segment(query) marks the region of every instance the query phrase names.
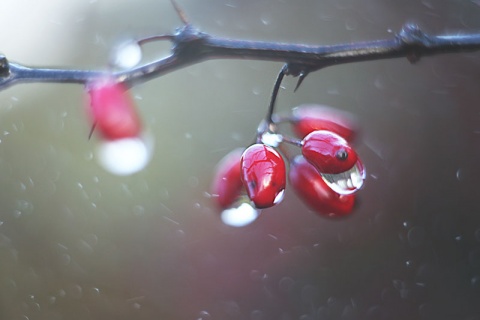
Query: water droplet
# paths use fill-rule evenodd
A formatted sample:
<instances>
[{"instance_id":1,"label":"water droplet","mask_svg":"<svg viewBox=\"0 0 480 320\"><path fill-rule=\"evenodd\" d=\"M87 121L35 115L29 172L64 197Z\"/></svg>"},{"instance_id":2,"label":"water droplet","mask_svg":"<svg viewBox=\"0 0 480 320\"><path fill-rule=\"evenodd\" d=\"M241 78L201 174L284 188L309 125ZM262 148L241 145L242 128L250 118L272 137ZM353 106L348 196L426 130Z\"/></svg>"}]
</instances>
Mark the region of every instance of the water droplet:
<instances>
[{"instance_id":1,"label":"water droplet","mask_svg":"<svg viewBox=\"0 0 480 320\"><path fill-rule=\"evenodd\" d=\"M194 188L198 187L199 183L199 179L198 178L194 176L190 176L188 179L188 185L193 188Z\"/></svg>"},{"instance_id":2,"label":"water droplet","mask_svg":"<svg viewBox=\"0 0 480 320\"><path fill-rule=\"evenodd\" d=\"M135 205L133 208L133 214L136 216L140 216L144 215L145 211L145 208L143 206L139 205Z\"/></svg>"},{"instance_id":3,"label":"water droplet","mask_svg":"<svg viewBox=\"0 0 480 320\"><path fill-rule=\"evenodd\" d=\"M253 94L256 95L260 95L262 92L262 88L260 87L254 87L252 90Z\"/></svg>"},{"instance_id":4,"label":"water droplet","mask_svg":"<svg viewBox=\"0 0 480 320\"><path fill-rule=\"evenodd\" d=\"M411 228L410 228L407 234L407 238L409 243L411 247L417 247L423 244L424 241L426 236L424 228L420 226L415 226Z\"/></svg>"},{"instance_id":5,"label":"water droplet","mask_svg":"<svg viewBox=\"0 0 480 320\"><path fill-rule=\"evenodd\" d=\"M65 253L60 256L60 263L65 266L68 266L70 264L71 260L71 256L69 254Z\"/></svg>"},{"instance_id":6,"label":"water droplet","mask_svg":"<svg viewBox=\"0 0 480 320\"><path fill-rule=\"evenodd\" d=\"M472 267L476 268L480 267L480 249L474 249L470 251L468 257L469 265Z\"/></svg>"},{"instance_id":7,"label":"water droplet","mask_svg":"<svg viewBox=\"0 0 480 320\"><path fill-rule=\"evenodd\" d=\"M283 277L279 282L279 289L284 292L289 292L293 287L295 282L292 278L288 277Z\"/></svg>"},{"instance_id":8,"label":"water droplet","mask_svg":"<svg viewBox=\"0 0 480 320\"><path fill-rule=\"evenodd\" d=\"M346 30L351 31L353 31L357 29L358 27L358 21L355 19L347 19L345 23L345 26Z\"/></svg>"},{"instance_id":9,"label":"water droplet","mask_svg":"<svg viewBox=\"0 0 480 320\"><path fill-rule=\"evenodd\" d=\"M251 320L260 320L264 319L263 312L260 310L254 310L251 312L250 319Z\"/></svg>"},{"instance_id":10,"label":"water droplet","mask_svg":"<svg viewBox=\"0 0 480 320\"><path fill-rule=\"evenodd\" d=\"M462 181L464 174L463 175L463 170L464 169L460 168L456 171L456 177L458 181Z\"/></svg>"},{"instance_id":11,"label":"water droplet","mask_svg":"<svg viewBox=\"0 0 480 320\"><path fill-rule=\"evenodd\" d=\"M306 303L312 303L316 301L318 297L318 289L316 286L310 285L305 285L302 289L301 293L302 301L304 301Z\"/></svg>"},{"instance_id":12,"label":"water droplet","mask_svg":"<svg viewBox=\"0 0 480 320\"><path fill-rule=\"evenodd\" d=\"M471 287L476 290L480 289L480 276L476 275L472 277L470 281Z\"/></svg>"},{"instance_id":13,"label":"water droplet","mask_svg":"<svg viewBox=\"0 0 480 320\"><path fill-rule=\"evenodd\" d=\"M257 219L259 215L260 211L250 204L250 203L244 202L237 206L229 209L224 210L221 214L221 218L222 222L229 226L238 227L242 227L247 225L251 223Z\"/></svg>"},{"instance_id":14,"label":"water droplet","mask_svg":"<svg viewBox=\"0 0 480 320\"><path fill-rule=\"evenodd\" d=\"M16 201L16 211L18 211L18 214L19 216L23 214L29 214L33 213L33 210L34 208L32 203L26 200L21 199Z\"/></svg>"},{"instance_id":15,"label":"water droplet","mask_svg":"<svg viewBox=\"0 0 480 320\"><path fill-rule=\"evenodd\" d=\"M380 90L385 88L384 79L380 75L375 78L374 83L375 88L376 88Z\"/></svg>"},{"instance_id":16,"label":"water droplet","mask_svg":"<svg viewBox=\"0 0 480 320\"><path fill-rule=\"evenodd\" d=\"M14 210L13 213L13 217L18 219L19 218L21 217L22 213L22 212L18 210Z\"/></svg>"},{"instance_id":17,"label":"water droplet","mask_svg":"<svg viewBox=\"0 0 480 320\"><path fill-rule=\"evenodd\" d=\"M225 312L229 317L227 318L235 318L239 317L240 313L240 308L239 304L235 301L225 301L223 304L223 308Z\"/></svg>"},{"instance_id":18,"label":"water droplet","mask_svg":"<svg viewBox=\"0 0 480 320\"><path fill-rule=\"evenodd\" d=\"M263 14L262 14L260 18L263 25L267 25L271 24L272 20L272 15L269 13L265 13Z\"/></svg>"},{"instance_id":19,"label":"water droplet","mask_svg":"<svg viewBox=\"0 0 480 320\"><path fill-rule=\"evenodd\" d=\"M258 270L251 270L250 272L250 276L251 280L256 281L261 281L263 276L263 274Z\"/></svg>"},{"instance_id":20,"label":"water droplet","mask_svg":"<svg viewBox=\"0 0 480 320\"><path fill-rule=\"evenodd\" d=\"M140 46L136 41L129 40L124 42L117 46L113 53L112 61L113 65L117 66L117 67L126 69L131 68L137 65L141 61L142 57L142 50Z\"/></svg>"},{"instance_id":21,"label":"water droplet","mask_svg":"<svg viewBox=\"0 0 480 320\"><path fill-rule=\"evenodd\" d=\"M100 295L100 289L95 287L94 287L89 290L89 291L92 296L96 296Z\"/></svg>"},{"instance_id":22,"label":"water droplet","mask_svg":"<svg viewBox=\"0 0 480 320\"><path fill-rule=\"evenodd\" d=\"M77 244L77 247L79 251L83 254L87 255L92 254L94 250L93 249L85 240L81 239L80 239Z\"/></svg>"},{"instance_id":23,"label":"water droplet","mask_svg":"<svg viewBox=\"0 0 480 320\"><path fill-rule=\"evenodd\" d=\"M211 319L211 315L207 311L203 310L201 312L200 310L197 320L209 320Z\"/></svg>"},{"instance_id":24,"label":"water droplet","mask_svg":"<svg viewBox=\"0 0 480 320\"><path fill-rule=\"evenodd\" d=\"M261 140L264 144L275 148L276 147L283 141L283 136L280 134L276 134L268 132L267 132L263 134Z\"/></svg>"},{"instance_id":25,"label":"water droplet","mask_svg":"<svg viewBox=\"0 0 480 320\"><path fill-rule=\"evenodd\" d=\"M93 152L89 151L84 154L84 159L88 161L91 161L93 158Z\"/></svg>"},{"instance_id":26,"label":"water droplet","mask_svg":"<svg viewBox=\"0 0 480 320\"><path fill-rule=\"evenodd\" d=\"M88 234L84 236L84 240L91 246L93 247L94 246L98 243L98 236L94 234Z\"/></svg>"},{"instance_id":27,"label":"water droplet","mask_svg":"<svg viewBox=\"0 0 480 320\"><path fill-rule=\"evenodd\" d=\"M81 286L77 284L73 285L68 288L68 296L73 299L80 299L83 295L83 290Z\"/></svg>"},{"instance_id":28,"label":"water droplet","mask_svg":"<svg viewBox=\"0 0 480 320\"><path fill-rule=\"evenodd\" d=\"M476 241L480 242L480 228L478 228L475 232L474 234Z\"/></svg>"},{"instance_id":29,"label":"water droplet","mask_svg":"<svg viewBox=\"0 0 480 320\"><path fill-rule=\"evenodd\" d=\"M413 268L414 264L415 263L411 260L407 260L405 263L406 267L410 269Z\"/></svg>"},{"instance_id":30,"label":"water droplet","mask_svg":"<svg viewBox=\"0 0 480 320\"><path fill-rule=\"evenodd\" d=\"M343 195L355 193L357 191L363 186L364 180L366 177L366 173L363 165L359 160L350 170L337 174L327 174L321 173L323 179L330 188L337 193Z\"/></svg>"},{"instance_id":31,"label":"water droplet","mask_svg":"<svg viewBox=\"0 0 480 320\"><path fill-rule=\"evenodd\" d=\"M20 192L25 192L23 191L27 190L27 186L24 184L26 183L20 182L19 181L18 188Z\"/></svg>"},{"instance_id":32,"label":"water droplet","mask_svg":"<svg viewBox=\"0 0 480 320\"><path fill-rule=\"evenodd\" d=\"M125 139L121 139L113 141L105 141L101 143L98 149L98 161L105 169L114 174L123 176L132 174L144 169L149 162L152 152L152 145L147 142L146 140L138 138L129 138Z\"/></svg>"},{"instance_id":33,"label":"water droplet","mask_svg":"<svg viewBox=\"0 0 480 320\"><path fill-rule=\"evenodd\" d=\"M273 202L274 204L278 204L283 201L285 193L285 189L284 189L280 191L276 196Z\"/></svg>"},{"instance_id":34,"label":"water droplet","mask_svg":"<svg viewBox=\"0 0 480 320\"><path fill-rule=\"evenodd\" d=\"M186 234L184 230L180 229L179 229L175 231L176 238L179 240L184 240L186 238Z\"/></svg>"}]
</instances>

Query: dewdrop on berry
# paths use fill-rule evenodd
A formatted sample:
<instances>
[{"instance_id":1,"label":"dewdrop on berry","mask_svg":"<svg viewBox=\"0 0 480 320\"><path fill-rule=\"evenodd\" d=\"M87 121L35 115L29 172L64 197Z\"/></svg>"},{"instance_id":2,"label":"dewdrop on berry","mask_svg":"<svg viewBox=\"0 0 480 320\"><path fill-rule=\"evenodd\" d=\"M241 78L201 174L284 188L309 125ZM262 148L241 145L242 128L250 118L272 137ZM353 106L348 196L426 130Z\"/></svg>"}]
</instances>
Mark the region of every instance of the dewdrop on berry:
<instances>
[{"instance_id":1,"label":"dewdrop on berry","mask_svg":"<svg viewBox=\"0 0 480 320\"><path fill-rule=\"evenodd\" d=\"M101 141L97 149L97 159L100 165L113 174L123 176L133 174L142 170L147 166L151 158L153 151L153 138L144 136L140 137L126 138L114 140L107 140Z\"/></svg>"},{"instance_id":2,"label":"dewdrop on berry","mask_svg":"<svg viewBox=\"0 0 480 320\"><path fill-rule=\"evenodd\" d=\"M244 201L249 199L245 195L243 199L239 200L236 204L227 209L223 210L221 213L221 219L223 223L229 226L236 227L243 227L248 225L255 221L258 217L261 211L254 206L250 201Z\"/></svg>"}]
</instances>

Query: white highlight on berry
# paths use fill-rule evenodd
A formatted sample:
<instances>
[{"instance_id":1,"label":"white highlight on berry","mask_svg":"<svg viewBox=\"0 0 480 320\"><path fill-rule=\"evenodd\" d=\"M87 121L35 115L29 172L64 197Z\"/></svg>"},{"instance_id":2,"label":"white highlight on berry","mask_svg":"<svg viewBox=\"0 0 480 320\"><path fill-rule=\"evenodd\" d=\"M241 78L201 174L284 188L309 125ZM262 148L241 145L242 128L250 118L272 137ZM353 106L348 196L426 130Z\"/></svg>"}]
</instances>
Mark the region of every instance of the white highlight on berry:
<instances>
[{"instance_id":1,"label":"white highlight on berry","mask_svg":"<svg viewBox=\"0 0 480 320\"><path fill-rule=\"evenodd\" d=\"M238 227L242 227L247 225L251 223L257 219L261 211L257 209L249 203L244 202L237 207L232 208L224 210L221 214L221 218L222 222L229 226Z\"/></svg>"},{"instance_id":2,"label":"white highlight on berry","mask_svg":"<svg viewBox=\"0 0 480 320\"><path fill-rule=\"evenodd\" d=\"M128 69L138 65L142 58L142 50L140 46L136 41L129 40L124 42L120 44L114 49L112 59L112 64L120 68Z\"/></svg>"},{"instance_id":3,"label":"white highlight on berry","mask_svg":"<svg viewBox=\"0 0 480 320\"><path fill-rule=\"evenodd\" d=\"M139 138L127 138L111 141L103 141L99 146L97 150L97 159L100 165L113 174L123 176L132 174L144 169L149 162L152 152L152 144L147 142L147 140Z\"/></svg>"}]
</instances>

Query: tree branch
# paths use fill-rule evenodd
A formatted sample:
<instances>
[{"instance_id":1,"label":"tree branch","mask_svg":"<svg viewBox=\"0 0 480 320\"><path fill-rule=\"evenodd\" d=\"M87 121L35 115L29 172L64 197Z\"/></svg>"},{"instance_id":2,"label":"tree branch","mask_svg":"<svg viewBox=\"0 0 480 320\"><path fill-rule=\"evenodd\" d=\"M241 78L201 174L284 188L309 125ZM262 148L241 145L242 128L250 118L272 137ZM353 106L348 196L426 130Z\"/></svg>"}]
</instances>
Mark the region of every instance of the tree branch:
<instances>
[{"instance_id":1,"label":"tree branch","mask_svg":"<svg viewBox=\"0 0 480 320\"><path fill-rule=\"evenodd\" d=\"M347 63L404 57L413 63L417 61L423 56L445 53L464 52L480 50L480 34L446 35L431 36L425 33L414 24L406 24L399 33L391 39L322 46L237 40L218 38L199 31L188 23L172 35L157 36L158 40L167 40L172 42L172 55L126 71L113 72L113 76L130 87L147 81L178 69L210 59L246 59L285 62L287 66L285 75L300 76L301 80L309 73L330 66ZM16 83L29 82L84 83L108 73L105 71L33 68L10 62L4 56L0 56L0 91Z\"/></svg>"}]
</instances>

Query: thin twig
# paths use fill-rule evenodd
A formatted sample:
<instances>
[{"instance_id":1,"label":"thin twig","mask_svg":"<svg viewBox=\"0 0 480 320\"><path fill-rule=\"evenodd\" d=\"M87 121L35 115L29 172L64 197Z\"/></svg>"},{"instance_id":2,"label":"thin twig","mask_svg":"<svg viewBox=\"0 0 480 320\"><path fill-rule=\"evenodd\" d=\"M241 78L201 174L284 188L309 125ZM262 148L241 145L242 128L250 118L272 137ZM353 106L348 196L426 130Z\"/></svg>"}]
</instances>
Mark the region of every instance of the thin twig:
<instances>
[{"instance_id":1,"label":"thin twig","mask_svg":"<svg viewBox=\"0 0 480 320\"><path fill-rule=\"evenodd\" d=\"M172 36L159 36L159 40L171 40L173 44L172 55L129 70L116 72L112 75L120 82L125 82L127 86L133 86L187 66L210 59L246 59L282 62L287 64L285 75L305 77L308 73L330 66L347 63L404 57L413 63L424 56L446 53L475 51L480 50L480 34L450 35L440 35L434 36L426 34L415 25L409 24L405 25L400 32L391 39L322 46L238 40L218 38L199 31L190 24L186 24ZM85 83L97 77L105 75L107 71L32 68L16 63L10 63L4 56L0 56L0 90L17 83L28 82Z\"/></svg>"}]
</instances>

